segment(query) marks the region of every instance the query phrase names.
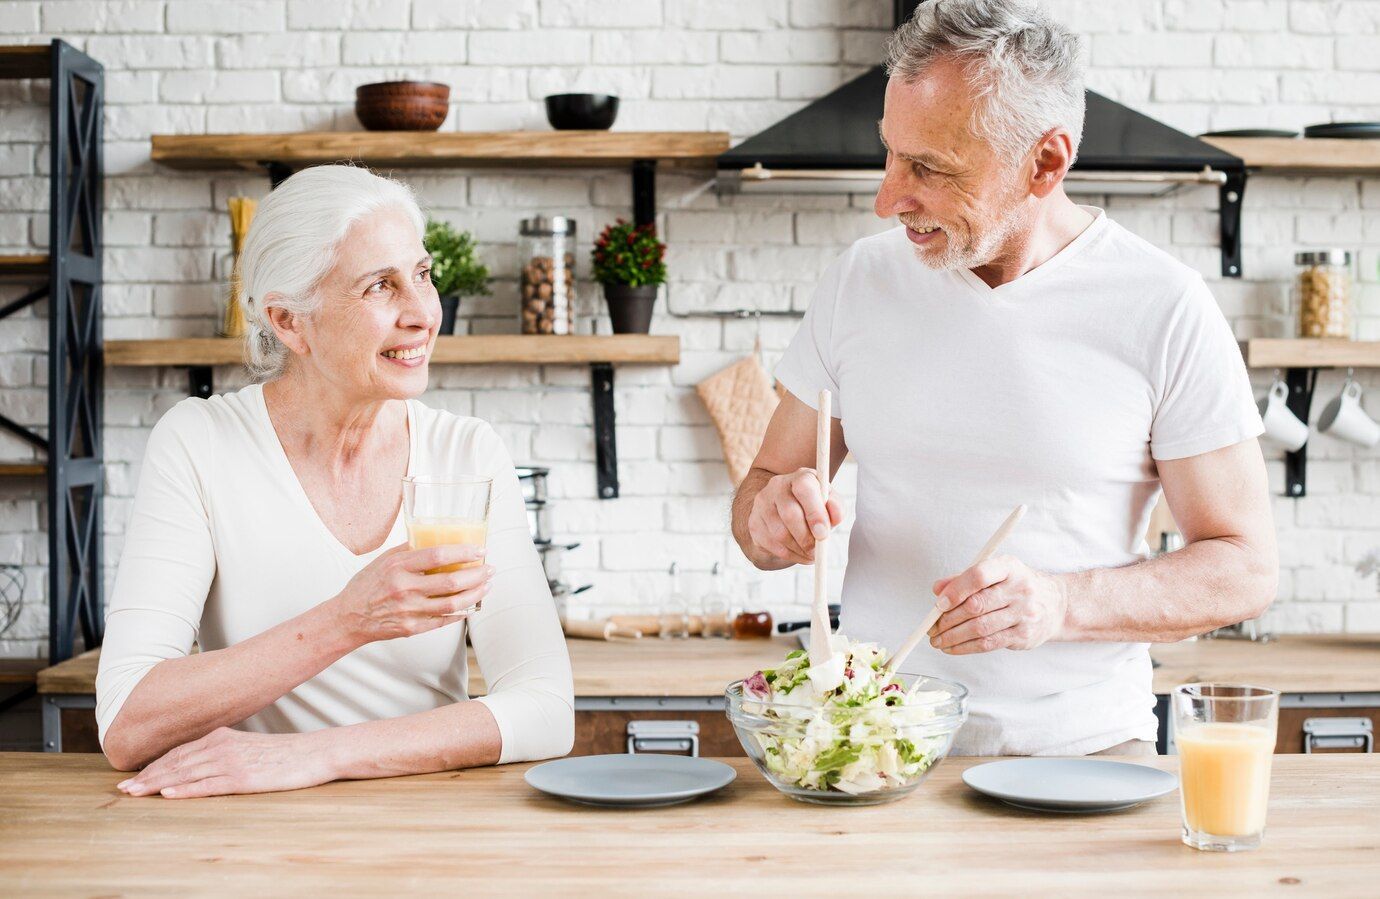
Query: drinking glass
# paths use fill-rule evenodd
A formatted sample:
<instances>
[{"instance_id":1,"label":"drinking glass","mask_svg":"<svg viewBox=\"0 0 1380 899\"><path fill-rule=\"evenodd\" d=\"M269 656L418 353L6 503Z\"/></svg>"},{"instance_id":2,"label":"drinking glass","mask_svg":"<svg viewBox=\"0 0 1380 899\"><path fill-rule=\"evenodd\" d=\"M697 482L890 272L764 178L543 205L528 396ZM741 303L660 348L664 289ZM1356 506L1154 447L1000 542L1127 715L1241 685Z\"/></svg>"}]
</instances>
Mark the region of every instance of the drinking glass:
<instances>
[{"instance_id":1,"label":"drinking glass","mask_svg":"<svg viewBox=\"0 0 1380 899\"><path fill-rule=\"evenodd\" d=\"M404 517L411 549L421 549L444 545L459 544L474 545L482 548L486 545L488 515L492 483L490 478L411 476L403 478ZM444 573L477 566L483 562L475 561L427 569L426 574Z\"/></svg>"},{"instance_id":2,"label":"drinking glass","mask_svg":"<svg viewBox=\"0 0 1380 899\"><path fill-rule=\"evenodd\" d=\"M1231 852L1258 848L1263 837L1269 793L1271 762L1276 743L1279 691L1247 685L1198 683L1176 686L1173 695L1174 739L1180 759L1182 842L1197 849Z\"/></svg>"}]
</instances>

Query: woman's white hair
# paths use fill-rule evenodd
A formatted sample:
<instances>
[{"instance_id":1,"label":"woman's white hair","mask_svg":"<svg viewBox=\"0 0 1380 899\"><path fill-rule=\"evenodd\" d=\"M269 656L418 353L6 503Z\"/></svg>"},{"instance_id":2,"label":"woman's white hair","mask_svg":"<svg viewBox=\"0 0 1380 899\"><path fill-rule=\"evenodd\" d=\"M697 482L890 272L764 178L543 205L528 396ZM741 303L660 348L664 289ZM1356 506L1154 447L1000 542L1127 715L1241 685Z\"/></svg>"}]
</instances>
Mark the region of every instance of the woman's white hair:
<instances>
[{"instance_id":1,"label":"woman's white hair","mask_svg":"<svg viewBox=\"0 0 1380 899\"><path fill-rule=\"evenodd\" d=\"M961 63L978 100L974 110L973 130L1010 160L1020 159L1048 130L1061 126L1070 133L1075 155L1082 137L1085 106L1083 66L1080 59L1081 39L1029 0L929 0L918 5L913 17L894 32L887 46L887 73L909 82L917 79L933 61L950 57Z\"/></svg>"},{"instance_id":2,"label":"woman's white hair","mask_svg":"<svg viewBox=\"0 0 1380 899\"><path fill-rule=\"evenodd\" d=\"M425 218L409 186L377 175L365 168L347 165L321 165L302 170L286 179L259 203L237 264L247 325L247 365L256 381L269 381L283 376L292 353L278 338L269 321L268 308L279 307L298 315L310 315L319 308L321 283L338 262L338 250L351 225L382 208L400 208L416 226L419 236L425 232Z\"/></svg>"}]
</instances>

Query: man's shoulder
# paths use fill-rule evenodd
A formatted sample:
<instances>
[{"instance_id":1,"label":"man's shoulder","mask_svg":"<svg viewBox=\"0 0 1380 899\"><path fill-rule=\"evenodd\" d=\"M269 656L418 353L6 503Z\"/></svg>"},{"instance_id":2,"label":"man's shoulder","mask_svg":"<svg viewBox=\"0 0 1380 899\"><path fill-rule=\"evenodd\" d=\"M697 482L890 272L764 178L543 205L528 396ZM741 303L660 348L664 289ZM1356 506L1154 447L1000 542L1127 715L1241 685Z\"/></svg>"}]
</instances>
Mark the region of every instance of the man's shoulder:
<instances>
[{"instance_id":1,"label":"man's shoulder","mask_svg":"<svg viewBox=\"0 0 1380 899\"><path fill-rule=\"evenodd\" d=\"M1095 257L1106 263L1107 273L1123 283L1159 287L1172 297L1179 297L1191 288L1201 284L1204 279L1198 271L1171 254L1121 225L1109 216L1102 238L1094 252Z\"/></svg>"}]
</instances>

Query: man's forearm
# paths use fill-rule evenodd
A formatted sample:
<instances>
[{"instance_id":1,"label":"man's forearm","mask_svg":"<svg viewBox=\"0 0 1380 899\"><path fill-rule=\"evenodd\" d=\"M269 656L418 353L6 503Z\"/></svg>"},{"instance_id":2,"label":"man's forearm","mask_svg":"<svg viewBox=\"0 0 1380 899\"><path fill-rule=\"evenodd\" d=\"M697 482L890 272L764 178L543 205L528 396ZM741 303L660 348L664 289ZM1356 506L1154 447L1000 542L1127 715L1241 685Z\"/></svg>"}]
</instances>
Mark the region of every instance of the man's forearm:
<instances>
[{"instance_id":1,"label":"man's forearm","mask_svg":"<svg viewBox=\"0 0 1380 899\"><path fill-rule=\"evenodd\" d=\"M752 468L737 489L732 505L732 533L745 556L759 570L780 570L789 567L795 563L770 554L757 547L751 537L748 524L754 502L758 494L775 475L766 469Z\"/></svg>"},{"instance_id":2,"label":"man's forearm","mask_svg":"<svg viewBox=\"0 0 1380 899\"><path fill-rule=\"evenodd\" d=\"M1260 616L1274 599L1277 586L1277 562L1273 547L1254 547L1233 537L1199 540L1179 551L1122 568L1089 570L1056 576L1066 592L1067 604L1064 627L1056 639L1070 641L1174 642L1216 628Z\"/></svg>"}]
</instances>

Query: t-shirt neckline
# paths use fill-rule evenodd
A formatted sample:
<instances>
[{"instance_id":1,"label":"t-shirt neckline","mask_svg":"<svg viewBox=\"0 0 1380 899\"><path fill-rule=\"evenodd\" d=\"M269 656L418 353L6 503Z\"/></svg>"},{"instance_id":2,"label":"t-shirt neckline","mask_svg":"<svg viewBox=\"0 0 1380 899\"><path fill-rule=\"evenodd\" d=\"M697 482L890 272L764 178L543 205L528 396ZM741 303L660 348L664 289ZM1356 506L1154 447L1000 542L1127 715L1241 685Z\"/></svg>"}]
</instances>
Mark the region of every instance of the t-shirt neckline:
<instances>
[{"instance_id":1,"label":"t-shirt neckline","mask_svg":"<svg viewBox=\"0 0 1380 899\"><path fill-rule=\"evenodd\" d=\"M290 483L294 500L331 546L351 560L366 560L386 549L403 513L401 497L389 532L379 546L361 553L356 553L343 543L335 533L328 527L312 503L294 469L268 412L262 384L254 384L249 387L255 399L261 426L265 428L275 464ZM411 475L416 471L417 428L412 399L404 400L407 418L409 447L405 475Z\"/></svg>"},{"instance_id":2,"label":"t-shirt neckline","mask_svg":"<svg viewBox=\"0 0 1380 899\"><path fill-rule=\"evenodd\" d=\"M987 299L1008 298L1023 291L1080 255L1107 226L1109 220L1102 209L1079 204L1079 208L1091 214L1094 219L1077 236L1048 260L1012 281L993 288L969 269L963 268L950 270L951 274L975 292Z\"/></svg>"}]
</instances>

